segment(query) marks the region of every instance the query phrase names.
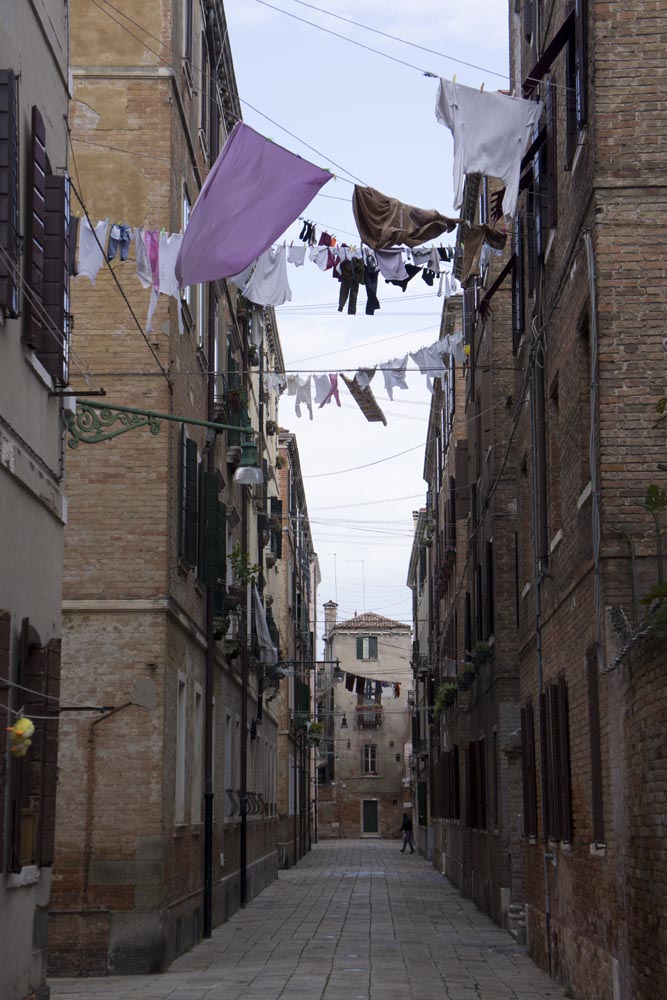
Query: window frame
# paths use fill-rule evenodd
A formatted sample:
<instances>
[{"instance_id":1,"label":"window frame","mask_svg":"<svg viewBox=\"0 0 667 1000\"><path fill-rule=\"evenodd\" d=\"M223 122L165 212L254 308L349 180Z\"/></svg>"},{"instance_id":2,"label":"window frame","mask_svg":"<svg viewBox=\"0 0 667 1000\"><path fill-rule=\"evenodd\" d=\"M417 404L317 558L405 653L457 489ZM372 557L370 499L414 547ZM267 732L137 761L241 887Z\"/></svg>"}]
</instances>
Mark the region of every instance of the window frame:
<instances>
[{"instance_id":1,"label":"window frame","mask_svg":"<svg viewBox=\"0 0 667 1000\"><path fill-rule=\"evenodd\" d=\"M362 772L364 776L379 776L378 765L378 745L373 743L368 743L363 745L362 750Z\"/></svg>"}]
</instances>

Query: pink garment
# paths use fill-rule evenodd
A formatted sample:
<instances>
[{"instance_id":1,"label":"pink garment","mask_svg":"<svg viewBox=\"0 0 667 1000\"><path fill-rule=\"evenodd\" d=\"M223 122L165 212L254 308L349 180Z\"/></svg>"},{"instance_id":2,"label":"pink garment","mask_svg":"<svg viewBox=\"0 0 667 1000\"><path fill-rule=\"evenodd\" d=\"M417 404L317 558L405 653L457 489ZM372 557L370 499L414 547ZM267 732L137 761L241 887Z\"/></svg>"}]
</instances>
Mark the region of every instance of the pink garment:
<instances>
[{"instance_id":1,"label":"pink garment","mask_svg":"<svg viewBox=\"0 0 667 1000\"><path fill-rule=\"evenodd\" d=\"M153 288L157 291L159 288L159 233L156 231L144 231L144 242L146 247L151 268Z\"/></svg>"},{"instance_id":2,"label":"pink garment","mask_svg":"<svg viewBox=\"0 0 667 1000\"><path fill-rule=\"evenodd\" d=\"M325 404L329 402L332 397L334 398L338 407L342 406L341 405L338 386L338 375L330 373L328 377L330 382L330 390L320 404L321 409Z\"/></svg>"},{"instance_id":3,"label":"pink garment","mask_svg":"<svg viewBox=\"0 0 667 1000\"><path fill-rule=\"evenodd\" d=\"M202 187L187 227L176 267L176 273L181 286L219 279L239 273L273 244L303 211L320 189L334 176L260 135L240 120L234 127Z\"/></svg>"}]
</instances>

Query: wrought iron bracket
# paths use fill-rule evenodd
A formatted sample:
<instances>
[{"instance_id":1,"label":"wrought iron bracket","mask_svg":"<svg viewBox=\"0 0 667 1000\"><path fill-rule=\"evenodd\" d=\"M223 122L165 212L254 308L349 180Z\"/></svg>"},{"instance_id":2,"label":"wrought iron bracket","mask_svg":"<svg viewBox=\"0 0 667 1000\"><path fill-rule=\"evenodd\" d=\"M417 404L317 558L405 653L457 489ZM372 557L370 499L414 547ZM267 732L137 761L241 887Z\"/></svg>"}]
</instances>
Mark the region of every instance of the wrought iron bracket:
<instances>
[{"instance_id":1,"label":"wrought iron bracket","mask_svg":"<svg viewBox=\"0 0 667 1000\"><path fill-rule=\"evenodd\" d=\"M124 406L88 401L77 403L76 412L64 411L64 417L69 435L68 446L73 449L77 449L80 443L94 444L109 440L117 436L142 427L148 427L151 434L156 435L160 433L162 420L205 427L216 432L231 430L239 431L248 435L256 435L260 433L248 424L235 425L206 421L193 418Z\"/></svg>"}]
</instances>

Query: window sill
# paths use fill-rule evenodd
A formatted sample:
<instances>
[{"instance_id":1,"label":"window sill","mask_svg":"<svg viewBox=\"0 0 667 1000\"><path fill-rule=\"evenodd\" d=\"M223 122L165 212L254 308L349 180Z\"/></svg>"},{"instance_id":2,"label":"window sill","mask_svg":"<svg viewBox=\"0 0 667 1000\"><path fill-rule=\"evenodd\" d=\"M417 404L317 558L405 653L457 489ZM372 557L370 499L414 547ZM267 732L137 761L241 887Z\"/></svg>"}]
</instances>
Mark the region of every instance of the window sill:
<instances>
[{"instance_id":1,"label":"window sill","mask_svg":"<svg viewBox=\"0 0 667 1000\"><path fill-rule=\"evenodd\" d=\"M52 393L55 387L53 380L50 375L43 366L35 353L32 349L25 347L25 361L45 387Z\"/></svg>"},{"instance_id":2,"label":"window sill","mask_svg":"<svg viewBox=\"0 0 667 1000\"><path fill-rule=\"evenodd\" d=\"M607 849L606 843L592 843L589 845L590 855L593 857L603 858L606 857Z\"/></svg>"},{"instance_id":3,"label":"window sill","mask_svg":"<svg viewBox=\"0 0 667 1000\"><path fill-rule=\"evenodd\" d=\"M563 533L562 529L558 529L553 538L549 546L549 550L550 554L554 552L563 539Z\"/></svg>"},{"instance_id":4,"label":"window sill","mask_svg":"<svg viewBox=\"0 0 667 1000\"><path fill-rule=\"evenodd\" d=\"M174 838L179 838L183 836L186 832L188 827L183 821L174 824L173 835Z\"/></svg>"},{"instance_id":5,"label":"window sill","mask_svg":"<svg viewBox=\"0 0 667 1000\"><path fill-rule=\"evenodd\" d=\"M523 599L527 596L531 589L531 583L527 582L524 586L522 590L521 595L522 599Z\"/></svg>"},{"instance_id":6,"label":"window sill","mask_svg":"<svg viewBox=\"0 0 667 1000\"><path fill-rule=\"evenodd\" d=\"M577 505L578 509L581 509L592 493L592 483L590 480L584 488L577 501Z\"/></svg>"}]
</instances>

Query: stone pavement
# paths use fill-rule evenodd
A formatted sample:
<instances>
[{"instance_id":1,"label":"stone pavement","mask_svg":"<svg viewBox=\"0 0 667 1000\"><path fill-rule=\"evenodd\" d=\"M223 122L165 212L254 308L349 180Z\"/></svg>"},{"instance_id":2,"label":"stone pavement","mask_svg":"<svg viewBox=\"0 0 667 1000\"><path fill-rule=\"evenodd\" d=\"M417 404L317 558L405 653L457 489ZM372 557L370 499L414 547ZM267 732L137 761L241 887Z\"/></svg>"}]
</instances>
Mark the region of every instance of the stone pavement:
<instances>
[{"instance_id":1,"label":"stone pavement","mask_svg":"<svg viewBox=\"0 0 667 1000\"><path fill-rule=\"evenodd\" d=\"M51 980L51 1000L279 1000L490 1000L544 1000L562 997L564 991L540 971L506 932L496 926L417 853L401 855L398 841L363 840L323 842L227 922L214 930L212 938L176 960L164 975Z\"/></svg>"}]
</instances>

